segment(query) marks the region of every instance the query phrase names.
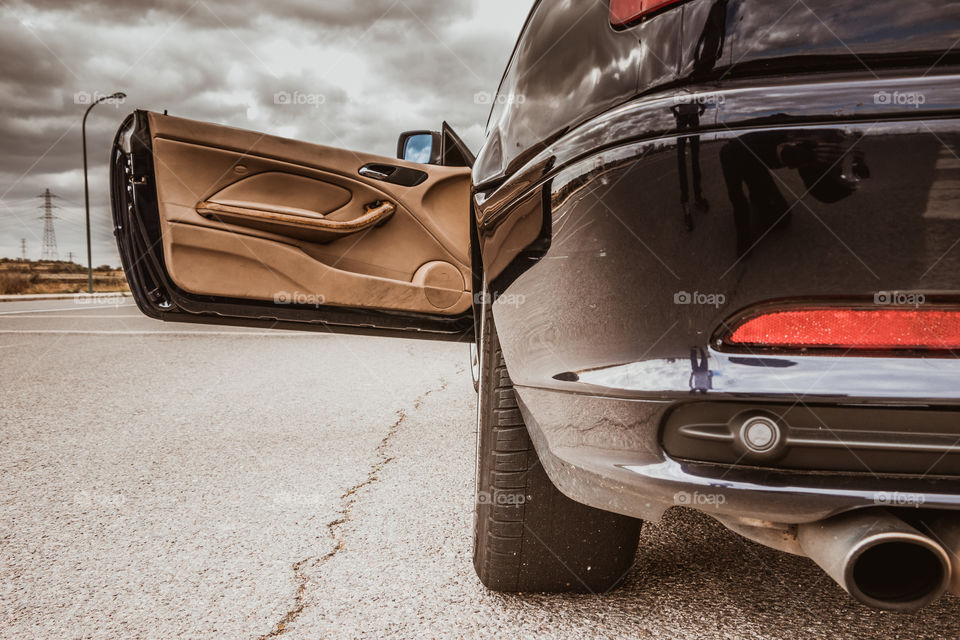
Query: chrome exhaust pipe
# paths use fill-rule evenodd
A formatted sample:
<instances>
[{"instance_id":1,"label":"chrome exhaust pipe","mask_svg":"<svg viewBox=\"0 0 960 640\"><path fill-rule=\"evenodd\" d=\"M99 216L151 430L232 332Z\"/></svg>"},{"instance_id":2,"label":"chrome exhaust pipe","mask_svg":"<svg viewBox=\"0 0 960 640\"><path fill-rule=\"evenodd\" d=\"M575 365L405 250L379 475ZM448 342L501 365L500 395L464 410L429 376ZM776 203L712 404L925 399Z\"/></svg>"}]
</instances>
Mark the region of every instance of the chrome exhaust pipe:
<instances>
[{"instance_id":1,"label":"chrome exhaust pipe","mask_svg":"<svg viewBox=\"0 0 960 640\"><path fill-rule=\"evenodd\" d=\"M941 513L928 520L924 519L923 524L929 531L934 540L946 549L951 561L952 569L952 576L949 588L953 593L960 595L960 513Z\"/></svg>"},{"instance_id":2,"label":"chrome exhaust pipe","mask_svg":"<svg viewBox=\"0 0 960 640\"><path fill-rule=\"evenodd\" d=\"M860 602L872 607L891 610L913 611L933 602L945 592L951 581L951 555L937 542L885 510L873 509L847 513L813 523L798 526L798 540L802 550L842 587Z\"/></svg>"}]
</instances>

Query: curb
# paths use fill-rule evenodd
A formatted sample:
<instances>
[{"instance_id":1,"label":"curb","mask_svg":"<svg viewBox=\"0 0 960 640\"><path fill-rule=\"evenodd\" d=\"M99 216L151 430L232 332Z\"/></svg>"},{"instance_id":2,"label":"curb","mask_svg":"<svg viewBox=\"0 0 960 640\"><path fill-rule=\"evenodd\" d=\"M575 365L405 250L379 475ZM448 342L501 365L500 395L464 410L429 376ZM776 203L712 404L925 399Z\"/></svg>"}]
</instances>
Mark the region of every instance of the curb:
<instances>
[{"instance_id":1,"label":"curb","mask_svg":"<svg viewBox=\"0 0 960 640\"><path fill-rule=\"evenodd\" d=\"M81 300L95 300L115 298L119 296L126 297L132 297L132 293L128 292L101 292L99 293L74 293L52 294L35 294L13 295L0 295L0 302L19 302L49 300L62 300L66 299Z\"/></svg>"}]
</instances>

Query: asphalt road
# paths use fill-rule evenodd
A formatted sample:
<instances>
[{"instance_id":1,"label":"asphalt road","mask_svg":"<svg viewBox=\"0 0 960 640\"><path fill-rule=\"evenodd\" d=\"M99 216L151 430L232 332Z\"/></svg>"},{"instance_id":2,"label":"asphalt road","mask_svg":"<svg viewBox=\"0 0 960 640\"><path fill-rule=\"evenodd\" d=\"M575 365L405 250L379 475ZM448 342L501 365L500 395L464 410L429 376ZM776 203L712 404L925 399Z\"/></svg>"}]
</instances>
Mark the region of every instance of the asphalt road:
<instances>
[{"instance_id":1,"label":"asphalt road","mask_svg":"<svg viewBox=\"0 0 960 640\"><path fill-rule=\"evenodd\" d=\"M0 636L7 638L362 638L843 638L960 638L960 600L951 595L917 615L877 612L857 605L807 560L778 553L739 538L707 518L678 509L644 531L634 570L621 590L599 596L490 593L478 583L470 562L475 403L465 345L159 324L141 316L132 304L79 304L64 300L0 304L0 594Z\"/></svg>"}]
</instances>

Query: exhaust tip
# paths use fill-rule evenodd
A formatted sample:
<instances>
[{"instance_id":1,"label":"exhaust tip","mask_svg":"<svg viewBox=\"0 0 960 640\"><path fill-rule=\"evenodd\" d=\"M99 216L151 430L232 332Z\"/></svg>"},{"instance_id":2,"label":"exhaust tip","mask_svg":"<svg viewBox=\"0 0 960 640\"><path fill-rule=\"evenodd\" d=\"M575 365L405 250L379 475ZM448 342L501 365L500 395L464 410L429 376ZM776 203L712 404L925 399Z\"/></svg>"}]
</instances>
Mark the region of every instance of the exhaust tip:
<instances>
[{"instance_id":1,"label":"exhaust tip","mask_svg":"<svg viewBox=\"0 0 960 640\"><path fill-rule=\"evenodd\" d=\"M945 592L949 585L951 574L950 558L942 547L925 536L891 532L868 536L852 549L847 566L846 584L851 594L865 604L879 608L895 610L915 610L933 602Z\"/></svg>"}]
</instances>

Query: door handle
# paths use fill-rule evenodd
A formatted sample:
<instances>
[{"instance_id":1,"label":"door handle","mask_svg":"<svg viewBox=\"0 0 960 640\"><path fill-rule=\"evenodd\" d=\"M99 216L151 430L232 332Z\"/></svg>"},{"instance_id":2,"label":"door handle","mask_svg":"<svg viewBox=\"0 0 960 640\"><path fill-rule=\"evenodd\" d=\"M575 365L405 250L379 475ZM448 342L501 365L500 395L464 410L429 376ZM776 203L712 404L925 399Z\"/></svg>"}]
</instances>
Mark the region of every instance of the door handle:
<instances>
[{"instance_id":1,"label":"door handle","mask_svg":"<svg viewBox=\"0 0 960 640\"><path fill-rule=\"evenodd\" d=\"M391 167L387 165L365 165L359 170L359 174L362 176L385 181L390 178L391 174L395 172L396 167Z\"/></svg>"},{"instance_id":2,"label":"door handle","mask_svg":"<svg viewBox=\"0 0 960 640\"><path fill-rule=\"evenodd\" d=\"M377 163L369 163L360 168L358 173L364 177L397 185L409 187L417 186L427 180L428 176L426 172L411 168Z\"/></svg>"}]
</instances>

